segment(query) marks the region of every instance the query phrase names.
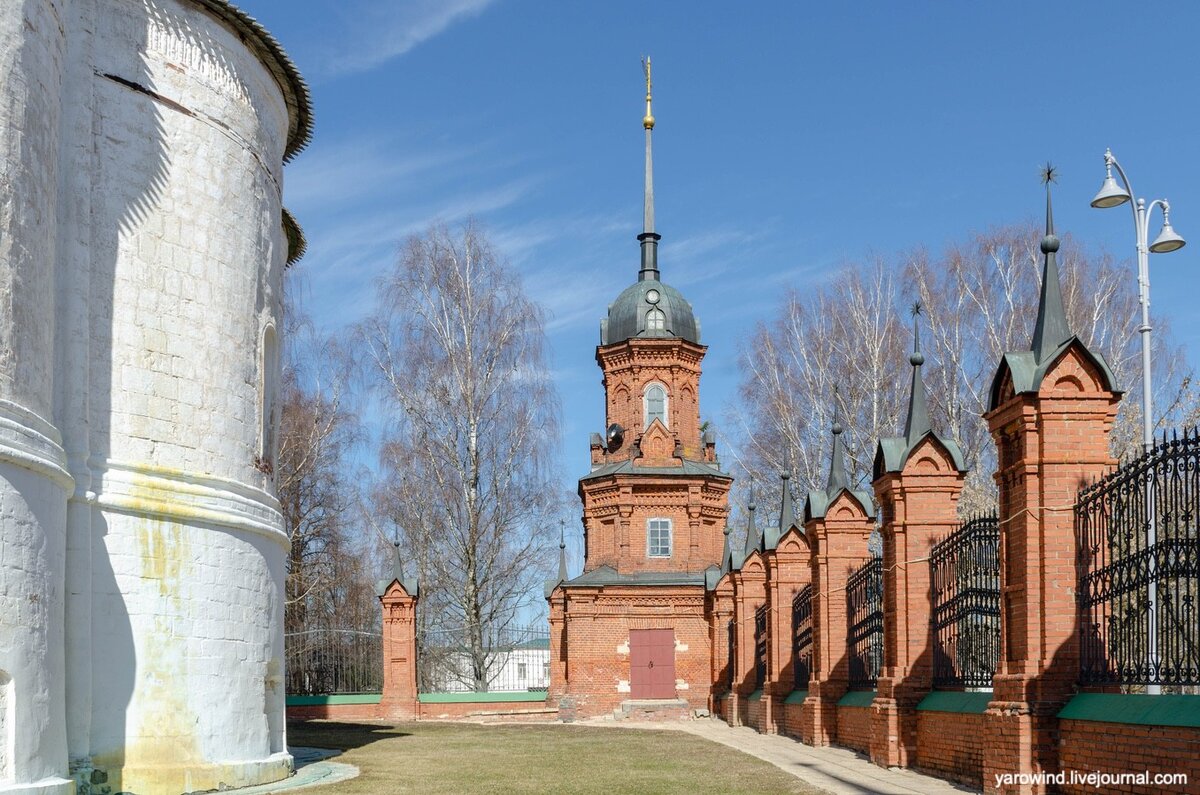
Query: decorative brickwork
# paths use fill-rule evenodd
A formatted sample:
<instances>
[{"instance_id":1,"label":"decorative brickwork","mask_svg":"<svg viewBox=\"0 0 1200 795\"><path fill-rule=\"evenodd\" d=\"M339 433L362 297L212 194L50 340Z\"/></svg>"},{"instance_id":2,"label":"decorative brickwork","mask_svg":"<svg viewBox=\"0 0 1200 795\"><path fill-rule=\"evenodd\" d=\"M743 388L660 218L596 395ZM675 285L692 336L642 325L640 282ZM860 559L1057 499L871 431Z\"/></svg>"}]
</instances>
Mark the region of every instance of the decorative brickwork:
<instances>
[{"instance_id":1,"label":"decorative brickwork","mask_svg":"<svg viewBox=\"0 0 1200 795\"><path fill-rule=\"evenodd\" d=\"M910 765L917 752L917 705L931 687L932 661L930 551L936 541L952 532L957 523L957 504L964 480L951 453L932 432L910 452L900 471L881 473L874 483L876 497L883 510L884 658L873 710L873 737L870 750L873 761L885 767Z\"/></svg>"},{"instance_id":2,"label":"decorative brickwork","mask_svg":"<svg viewBox=\"0 0 1200 795\"><path fill-rule=\"evenodd\" d=\"M874 527L874 518L851 491L844 489L835 494L823 517L807 519L804 530L813 546L812 563L812 580L817 598L813 613L814 633L813 673L805 706L801 735L805 742L820 746L832 744L838 736L838 718L837 701L848 691L849 665L847 654L847 606L844 596L848 575L865 563L869 556L868 539ZM869 729L863 735L869 738Z\"/></svg>"},{"instance_id":3,"label":"decorative brickwork","mask_svg":"<svg viewBox=\"0 0 1200 795\"><path fill-rule=\"evenodd\" d=\"M1078 675L1079 661L1076 613L1077 551L1072 512L1077 491L1083 484L1102 475L1113 464L1108 441L1119 399L1088 351L1078 342L1068 345L1048 367L1036 391L1017 393L1006 361L997 376L994 408L985 415L1000 455L996 480L1000 490L1002 603L1001 660L994 681L994 700L989 706L983 782L986 791L994 791L995 774L1059 770L1056 714L1072 693Z\"/></svg>"},{"instance_id":4,"label":"decorative brickwork","mask_svg":"<svg viewBox=\"0 0 1200 795\"><path fill-rule=\"evenodd\" d=\"M418 599L409 594L398 580L393 580L380 598L383 612L383 641L384 663L383 690L378 713L380 717L403 719L415 718L419 714L417 694L415 613Z\"/></svg>"}]
</instances>

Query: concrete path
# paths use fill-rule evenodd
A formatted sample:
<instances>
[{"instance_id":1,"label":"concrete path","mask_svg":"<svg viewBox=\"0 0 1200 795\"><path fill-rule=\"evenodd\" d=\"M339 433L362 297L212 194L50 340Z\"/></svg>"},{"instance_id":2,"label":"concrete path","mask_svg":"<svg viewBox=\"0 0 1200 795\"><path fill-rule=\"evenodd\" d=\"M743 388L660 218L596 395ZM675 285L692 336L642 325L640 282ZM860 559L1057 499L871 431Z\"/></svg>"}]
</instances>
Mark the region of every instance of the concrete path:
<instances>
[{"instance_id":1,"label":"concrete path","mask_svg":"<svg viewBox=\"0 0 1200 795\"><path fill-rule=\"evenodd\" d=\"M360 771L356 766L329 760L343 752L336 750L302 747L289 747L295 761L295 774L287 779L278 782L227 791L236 795L266 795L270 793L287 792L340 782L357 777Z\"/></svg>"},{"instance_id":2,"label":"concrete path","mask_svg":"<svg viewBox=\"0 0 1200 795\"><path fill-rule=\"evenodd\" d=\"M815 748L781 735L763 735L748 727L731 727L719 719L701 719L672 722L651 722L617 721L607 718L595 722L606 726L649 729L664 729L684 731L727 746L766 761L812 785L835 795L949 795L979 791L909 770L880 768L861 755L847 749L827 747Z\"/></svg>"}]
</instances>

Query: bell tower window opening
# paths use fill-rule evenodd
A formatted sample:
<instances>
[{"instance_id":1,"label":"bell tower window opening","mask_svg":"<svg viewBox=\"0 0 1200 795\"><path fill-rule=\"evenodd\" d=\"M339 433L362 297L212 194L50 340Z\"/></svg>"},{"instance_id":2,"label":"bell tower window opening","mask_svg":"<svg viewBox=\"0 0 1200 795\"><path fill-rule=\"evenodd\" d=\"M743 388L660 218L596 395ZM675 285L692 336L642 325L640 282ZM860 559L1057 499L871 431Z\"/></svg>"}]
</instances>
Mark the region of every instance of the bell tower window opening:
<instances>
[{"instance_id":1,"label":"bell tower window opening","mask_svg":"<svg viewBox=\"0 0 1200 795\"><path fill-rule=\"evenodd\" d=\"M665 314L659 309L655 308L648 311L646 315L646 330L649 332L661 332L665 330Z\"/></svg>"},{"instance_id":2,"label":"bell tower window opening","mask_svg":"<svg viewBox=\"0 0 1200 795\"><path fill-rule=\"evenodd\" d=\"M669 427L668 420L668 403L665 389L661 385L651 384L644 393L644 407L645 427L648 428L656 418L665 426Z\"/></svg>"},{"instance_id":3,"label":"bell tower window opening","mask_svg":"<svg viewBox=\"0 0 1200 795\"><path fill-rule=\"evenodd\" d=\"M652 518L647 521L647 534L648 556L653 557L671 557L672 551L672 521L668 518Z\"/></svg>"}]
</instances>

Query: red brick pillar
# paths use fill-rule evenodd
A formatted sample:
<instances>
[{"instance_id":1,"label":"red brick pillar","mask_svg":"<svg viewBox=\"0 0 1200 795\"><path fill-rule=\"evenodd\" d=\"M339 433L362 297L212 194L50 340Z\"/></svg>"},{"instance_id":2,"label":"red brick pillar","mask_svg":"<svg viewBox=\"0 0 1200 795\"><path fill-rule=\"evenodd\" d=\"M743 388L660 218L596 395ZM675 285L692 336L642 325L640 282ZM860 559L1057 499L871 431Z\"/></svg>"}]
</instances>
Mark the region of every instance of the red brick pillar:
<instances>
[{"instance_id":1,"label":"red brick pillar","mask_svg":"<svg viewBox=\"0 0 1200 795\"><path fill-rule=\"evenodd\" d=\"M770 697L771 714L768 721L772 732L779 731L784 719L784 701L796 687L792 656L794 636L792 601L798 591L811 581L811 558L807 544L800 531L794 529L781 537L775 549L768 556L767 591L770 640L768 654L768 682L764 690L764 698Z\"/></svg>"},{"instance_id":2,"label":"red brick pillar","mask_svg":"<svg viewBox=\"0 0 1200 795\"><path fill-rule=\"evenodd\" d=\"M805 531L813 546L812 560L814 653L812 677L802 716L801 732L803 741L816 746L830 745L835 739L837 728L837 701L847 692L849 670L847 641L848 623L845 590L849 574L863 565L869 558L868 539L876 523L867 500L859 500L856 493L844 488L834 494L827 510L813 511L818 502L811 494L805 510Z\"/></svg>"},{"instance_id":3,"label":"red brick pillar","mask_svg":"<svg viewBox=\"0 0 1200 795\"><path fill-rule=\"evenodd\" d=\"M746 722L748 698L756 690L755 671L755 612L765 603L765 568L761 555L755 552L742 564L742 568L733 574L735 589L735 651L734 686L730 697L731 725L741 725Z\"/></svg>"},{"instance_id":4,"label":"red brick pillar","mask_svg":"<svg viewBox=\"0 0 1200 795\"><path fill-rule=\"evenodd\" d=\"M558 706L561 718L574 719L572 704L566 704L568 708L564 716L562 697L568 693L568 654L567 647L568 639L565 619L566 605L566 590L560 587L553 590L548 598L550 630L549 647L550 680L548 698L548 706Z\"/></svg>"},{"instance_id":5,"label":"red brick pillar","mask_svg":"<svg viewBox=\"0 0 1200 795\"><path fill-rule=\"evenodd\" d=\"M988 711L983 776L985 791L996 791L996 773L1059 772L1056 713L1071 696L1080 669L1076 601L1077 571L1073 508L1080 486L1104 473L1114 462L1109 453L1109 438L1120 398L1111 385L1111 375L1074 337L1028 376L1014 354L1008 354L995 379L990 410L985 416L998 450L999 513L1001 526L1001 658ZM1026 787L1004 791L1040 792L1045 787Z\"/></svg>"},{"instance_id":6,"label":"red brick pillar","mask_svg":"<svg viewBox=\"0 0 1200 795\"><path fill-rule=\"evenodd\" d=\"M731 680L734 661L729 657L728 623L734 616L735 608L734 589L732 576L727 574L718 581L715 588L706 596L706 615L709 625L711 664L710 711L715 715L720 715L732 724L731 713L733 697L729 685ZM717 703L724 696L724 706Z\"/></svg>"},{"instance_id":7,"label":"red brick pillar","mask_svg":"<svg viewBox=\"0 0 1200 795\"><path fill-rule=\"evenodd\" d=\"M418 599L409 593L398 579L393 579L380 597L383 613L383 646L384 656L383 689L380 705L380 717L410 719L418 717L419 711L417 683L416 656L415 613Z\"/></svg>"},{"instance_id":8,"label":"red brick pillar","mask_svg":"<svg viewBox=\"0 0 1200 795\"><path fill-rule=\"evenodd\" d=\"M917 705L931 689L933 645L931 622L932 600L929 554L934 544L953 531L958 523L957 506L964 479L959 459L932 433L927 433L892 471L881 465L873 486L883 515L884 657L872 710L871 758L876 764L886 767L908 767L916 761Z\"/></svg>"}]
</instances>

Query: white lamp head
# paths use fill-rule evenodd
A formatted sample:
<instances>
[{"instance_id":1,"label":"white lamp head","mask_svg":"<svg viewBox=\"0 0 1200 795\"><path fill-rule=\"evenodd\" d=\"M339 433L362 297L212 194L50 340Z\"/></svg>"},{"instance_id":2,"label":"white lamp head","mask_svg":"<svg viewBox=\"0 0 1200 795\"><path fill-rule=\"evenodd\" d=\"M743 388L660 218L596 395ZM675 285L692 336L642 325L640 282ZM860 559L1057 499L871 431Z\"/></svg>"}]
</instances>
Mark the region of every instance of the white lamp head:
<instances>
[{"instance_id":1,"label":"white lamp head","mask_svg":"<svg viewBox=\"0 0 1200 795\"><path fill-rule=\"evenodd\" d=\"M1164 224L1161 231L1149 248L1152 253L1169 253L1180 249L1187 243L1184 239L1174 231L1167 217L1164 217Z\"/></svg>"},{"instance_id":2,"label":"white lamp head","mask_svg":"<svg viewBox=\"0 0 1200 795\"><path fill-rule=\"evenodd\" d=\"M1130 194L1117 184L1111 173L1111 166L1100 190L1090 202L1092 207L1101 208L1107 208L1119 206L1130 200Z\"/></svg>"}]
</instances>

